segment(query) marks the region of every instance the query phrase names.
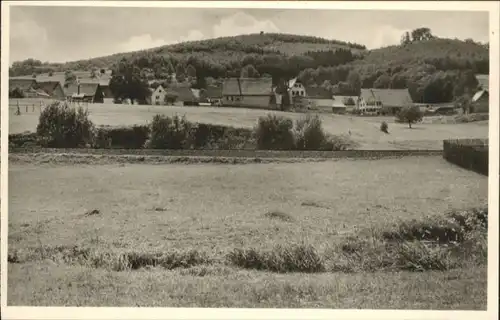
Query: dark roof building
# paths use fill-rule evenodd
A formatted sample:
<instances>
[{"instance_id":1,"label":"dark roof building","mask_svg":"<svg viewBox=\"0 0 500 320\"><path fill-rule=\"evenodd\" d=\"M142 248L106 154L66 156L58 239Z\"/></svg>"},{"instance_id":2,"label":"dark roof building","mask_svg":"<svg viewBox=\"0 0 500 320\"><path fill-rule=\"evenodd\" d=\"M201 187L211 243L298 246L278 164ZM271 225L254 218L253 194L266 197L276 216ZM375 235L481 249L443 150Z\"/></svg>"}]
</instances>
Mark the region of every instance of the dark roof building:
<instances>
[{"instance_id":1,"label":"dark roof building","mask_svg":"<svg viewBox=\"0 0 500 320\"><path fill-rule=\"evenodd\" d=\"M272 78L261 78L257 79L251 78L232 78L224 80L222 88L222 96L270 96L274 94L272 90Z\"/></svg>"}]
</instances>

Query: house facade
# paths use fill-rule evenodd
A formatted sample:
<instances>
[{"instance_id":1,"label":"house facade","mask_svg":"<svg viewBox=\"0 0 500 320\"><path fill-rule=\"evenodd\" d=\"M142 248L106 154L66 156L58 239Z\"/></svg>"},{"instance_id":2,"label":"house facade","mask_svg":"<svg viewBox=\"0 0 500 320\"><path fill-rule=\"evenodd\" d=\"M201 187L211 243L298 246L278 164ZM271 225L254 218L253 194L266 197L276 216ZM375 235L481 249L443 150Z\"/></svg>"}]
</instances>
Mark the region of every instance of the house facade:
<instances>
[{"instance_id":1,"label":"house facade","mask_svg":"<svg viewBox=\"0 0 500 320\"><path fill-rule=\"evenodd\" d=\"M160 84L157 88L152 91L150 100L150 104L155 105L164 105L166 102L166 96L167 92Z\"/></svg>"},{"instance_id":2,"label":"house facade","mask_svg":"<svg viewBox=\"0 0 500 320\"><path fill-rule=\"evenodd\" d=\"M293 101L294 97L305 97L306 95L306 89L304 85L296 78L289 80L288 83L288 91L290 99L290 101Z\"/></svg>"},{"instance_id":3,"label":"house facade","mask_svg":"<svg viewBox=\"0 0 500 320\"><path fill-rule=\"evenodd\" d=\"M226 80L223 82L222 93L222 105L230 107L239 107L271 109L276 108L276 104L273 101L274 93L272 87L272 79L268 78L261 78L257 79L249 78L231 78Z\"/></svg>"},{"instance_id":4,"label":"house facade","mask_svg":"<svg viewBox=\"0 0 500 320\"><path fill-rule=\"evenodd\" d=\"M72 84L67 87L65 91L65 95L68 100L78 102L99 103L103 103L104 99L104 95L98 83L79 83L75 84Z\"/></svg>"},{"instance_id":5,"label":"house facade","mask_svg":"<svg viewBox=\"0 0 500 320\"><path fill-rule=\"evenodd\" d=\"M403 107L412 105L413 102L408 89L361 89L360 96L358 102L357 109L363 113L384 114L396 115Z\"/></svg>"}]
</instances>

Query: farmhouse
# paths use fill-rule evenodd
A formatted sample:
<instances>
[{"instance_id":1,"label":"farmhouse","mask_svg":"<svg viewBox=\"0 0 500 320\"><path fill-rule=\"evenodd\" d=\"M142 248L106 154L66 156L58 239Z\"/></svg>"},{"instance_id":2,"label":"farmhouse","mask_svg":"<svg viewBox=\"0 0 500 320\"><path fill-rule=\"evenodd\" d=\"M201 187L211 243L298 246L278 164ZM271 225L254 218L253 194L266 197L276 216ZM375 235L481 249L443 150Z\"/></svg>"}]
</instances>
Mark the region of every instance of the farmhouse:
<instances>
[{"instance_id":1,"label":"farmhouse","mask_svg":"<svg viewBox=\"0 0 500 320\"><path fill-rule=\"evenodd\" d=\"M65 99L65 95L63 87L59 81L44 81L42 82L38 82L38 85L40 89L41 89L48 94L51 98L59 100L63 100Z\"/></svg>"},{"instance_id":2,"label":"farmhouse","mask_svg":"<svg viewBox=\"0 0 500 320\"><path fill-rule=\"evenodd\" d=\"M192 89L187 86L179 86L170 89L171 93L177 97L176 100L182 102L183 105L188 106L194 106L199 105L199 90Z\"/></svg>"},{"instance_id":3,"label":"farmhouse","mask_svg":"<svg viewBox=\"0 0 500 320\"><path fill-rule=\"evenodd\" d=\"M409 93L408 89L361 89L359 104L359 108L362 112L377 113L395 114L405 106L412 105L413 101Z\"/></svg>"},{"instance_id":4,"label":"farmhouse","mask_svg":"<svg viewBox=\"0 0 500 320\"><path fill-rule=\"evenodd\" d=\"M322 87L313 86L309 86L304 89L307 94L306 99L310 109L321 111L331 112L334 105L334 101L332 98L333 96L330 91Z\"/></svg>"},{"instance_id":5,"label":"farmhouse","mask_svg":"<svg viewBox=\"0 0 500 320\"><path fill-rule=\"evenodd\" d=\"M95 103L102 103L104 96L99 84L97 83L80 83L76 84L72 84L68 86L65 91L66 98L72 101L77 101Z\"/></svg>"},{"instance_id":6,"label":"farmhouse","mask_svg":"<svg viewBox=\"0 0 500 320\"><path fill-rule=\"evenodd\" d=\"M16 88L22 92L26 95L30 90L31 89L36 89L38 86L36 80L33 78L23 78L17 77L19 78L10 78L9 81L9 91L13 92Z\"/></svg>"},{"instance_id":7,"label":"farmhouse","mask_svg":"<svg viewBox=\"0 0 500 320\"><path fill-rule=\"evenodd\" d=\"M333 102L332 111L334 113L342 114L348 111L352 111L356 106L358 102L359 97L357 96L347 96L336 95L332 96L332 98Z\"/></svg>"},{"instance_id":8,"label":"farmhouse","mask_svg":"<svg viewBox=\"0 0 500 320\"><path fill-rule=\"evenodd\" d=\"M293 78L295 79L292 79L287 83L289 95L290 95L290 101L292 101L294 96L300 96L305 97L306 95L306 90L302 83L297 78Z\"/></svg>"},{"instance_id":9,"label":"farmhouse","mask_svg":"<svg viewBox=\"0 0 500 320\"><path fill-rule=\"evenodd\" d=\"M162 105L166 103L166 98L167 92L160 84L158 87L151 92L151 96L150 103L153 105Z\"/></svg>"},{"instance_id":10,"label":"farmhouse","mask_svg":"<svg viewBox=\"0 0 500 320\"><path fill-rule=\"evenodd\" d=\"M251 78L230 78L224 80L222 91L223 98L221 103L225 106L230 106L254 108L272 108L272 102L274 93L272 89L272 78L266 78L255 79Z\"/></svg>"},{"instance_id":11,"label":"farmhouse","mask_svg":"<svg viewBox=\"0 0 500 320\"><path fill-rule=\"evenodd\" d=\"M210 85L206 87L205 95L209 103L213 105L217 105L221 103L222 95L222 86L220 85Z\"/></svg>"},{"instance_id":12,"label":"farmhouse","mask_svg":"<svg viewBox=\"0 0 500 320\"><path fill-rule=\"evenodd\" d=\"M485 89L487 90L481 90L477 92L476 93L473 97L471 103L471 112L480 113L488 113L489 111L489 90Z\"/></svg>"}]
</instances>

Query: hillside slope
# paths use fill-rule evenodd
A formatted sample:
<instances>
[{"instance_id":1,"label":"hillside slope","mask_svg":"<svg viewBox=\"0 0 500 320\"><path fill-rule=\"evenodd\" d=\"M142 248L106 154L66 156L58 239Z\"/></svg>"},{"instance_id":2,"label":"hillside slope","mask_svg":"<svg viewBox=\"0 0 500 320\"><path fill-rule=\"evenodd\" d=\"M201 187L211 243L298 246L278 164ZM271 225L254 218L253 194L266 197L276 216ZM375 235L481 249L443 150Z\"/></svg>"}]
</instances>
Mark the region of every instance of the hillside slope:
<instances>
[{"instance_id":1,"label":"hillside slope","mask_svg":"<svg viewBox=\"0 0 500 320\"><path fill-rule=\"evenodd\" d=\"M128 60L140 59L145 57L149 59L153 57L168 60L172 60L174 65L181 60L186 60L190 57L195 57L219 64L231 64L242 60L248 55L267 55L283 57L290 57L316 51L334 51L338 49L348 50L355 54L361 54L366 51L366 47L359 44L321 38L317 37L288 34L268 33L270 34L252 34L229 37L223 37L212 39L186 42L137 51L116 54L84 60L73 61L62 64L45 64L35 61L30 61L30 64L36 64L31 68L22 68L15 62L10 71L11 76L29 75L34 72L40 72L72 70L89 70L95 67L100 68L112 67L124 58Z\"/></svg>"}]
</instances>

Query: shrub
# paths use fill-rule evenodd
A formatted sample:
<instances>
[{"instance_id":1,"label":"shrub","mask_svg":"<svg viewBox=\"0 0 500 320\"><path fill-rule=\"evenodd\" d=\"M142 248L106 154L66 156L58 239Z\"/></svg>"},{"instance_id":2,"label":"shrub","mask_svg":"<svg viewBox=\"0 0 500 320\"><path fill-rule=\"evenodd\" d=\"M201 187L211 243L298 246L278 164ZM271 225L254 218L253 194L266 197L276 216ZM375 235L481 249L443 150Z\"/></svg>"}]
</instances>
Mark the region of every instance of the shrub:
<instances>
[{"instance_id":1,"label":"shrub","mask_svg":"<svg viewBox=\"0 0 500 320\"><path fill-rule=\"evenodd\" d=\"M326 140L321 148L321 150L328 151L333 151L352 150L356 148L359 144L346 135L327 135Z\"/></svg>"},{"instance_id":2,"label":"shrub","mask_svg":"<svg viewBox=\"0 0 500 320\"><path fill-rule=\"evenodd\" d=\"M413 123L416 123L422 121L423 117L423 113L418 106L410 106L402 108L397 114L396 117L396 122L401 123L408 123L410 129Z\"/></svg>"},{"instance_id":3,"label":"shrub","mask_svg":"<svg viewBox=\"0 0 500 320\"><path fill-rule=\"evenodd\" d=\"M224 149L243 149L252 144L252 130L246 129L234 128L226 126L200 123L193 127L192 134L192 141L194 148Z\"/></svg>"},{"instance_id":4,"label":"shrub","mask_svg":"<svg viewBox=\"0 0 500 320\"><path fill-rule=\"evenodd\" d=\"M380 126L380 130L385 133L388 133L388 126L387 122L383 121Z\"/></svg>"},{"instance_id":5,"label":"shrub","mask_svg":"<svg viewBox=\"0 0 500 320\"><path fill-rule=\"evenodd\" d=\"M322 123L320 118L316 115L312 116L313 115L307 114L305 118L297 120L296 125L294 130L295 144L296 149L301 150L320 150L324 149L327 141L327 136L322 127Z\"/></svg>"},{"instance_id":6,"label":"shrub","mask_svg":"<svg viewBox=\"0 0 500 320\"><path fill-rule=\"evenodd\" d=\"M135 149L139 149L143 147L148 138L149 134L149 127L142 125L137 125L130 127L106 128L101 128L97 129L95 147L100 148L112 148Z\"/></svg>"},{"instance_id":7,"label":"shrub","mask_svg":"<svg viewBox=\"0 0 500 320\"><path fill-rule=\"evenodd\" d=\"M323 261L316 251L315 248L309 245L291 245L287 246L277 245L273 250L260 252L254 249L235 249L226 256L229 263L236 266L247 269L266 270L282 273L291 272L303 272L307 273L324 272L325 268Z\"/></svg>"},{"instance_id":8,"label":"shrub","mask_svg":"<svg viewBox=\"0 0 500 320\"><path fill-rule=\"evenodd\" d=\"M38 137L36 133L29 132L25 132L25 133L14 134L10 134L8 139L9 141L9 147L19 148L20 147L30 147L37 146L38 142Z\"/></svg>"},{"instance_id":9,"label":"shrub","mask_svg":"<svg viewBox=\"0 0 500 320\"><path fill-rule=\"evenodd\" d=\"M176 115L172 118L162 115L155 115L151 124L150 132L151 132L150 138L145 147L156 149L188 149L191 145L192 124L186 120L185 115L182 118Z\"/></svg>"},{"instance_id":10,"label":"shrub","mask_svg":"<svg viewBox=\"0 0 500 320\"><path fill-rule=\"evenodd\" d=\"M256 128L255 129L255 133L258 149L269 150L292 150L294 147L294 136L292 131L293 125L292 120L282 117L270 114L266 117L260 117Z\"/></svg>"},{"instance_id":11,"label":"shrub","mask_svg":"<svg viewBox=\"0 0 500 320\"><path fill-rule=\"evenodd\" d=\"M94 125L89 119L87 111L80 107L76 109L71 107L65 102L56 102L49 105L41 112L36 131L42 146L47 147L74 148L87 146L92 144L94 133Z\"/></svg>"},{"instance_id":12,"label":"shrub","mask_svg":"<svg viewBox=\"0 0 500 320\"><path fill-rule=\"evenodd\" d=\"M444 159L454 164L466 169L471 170L484 175L488 175L489 156L488 145L488 139L484 140L478 139L463 139L461 140L445 140L443 143L443 155Z\"/></svg>"}]
</instances>

